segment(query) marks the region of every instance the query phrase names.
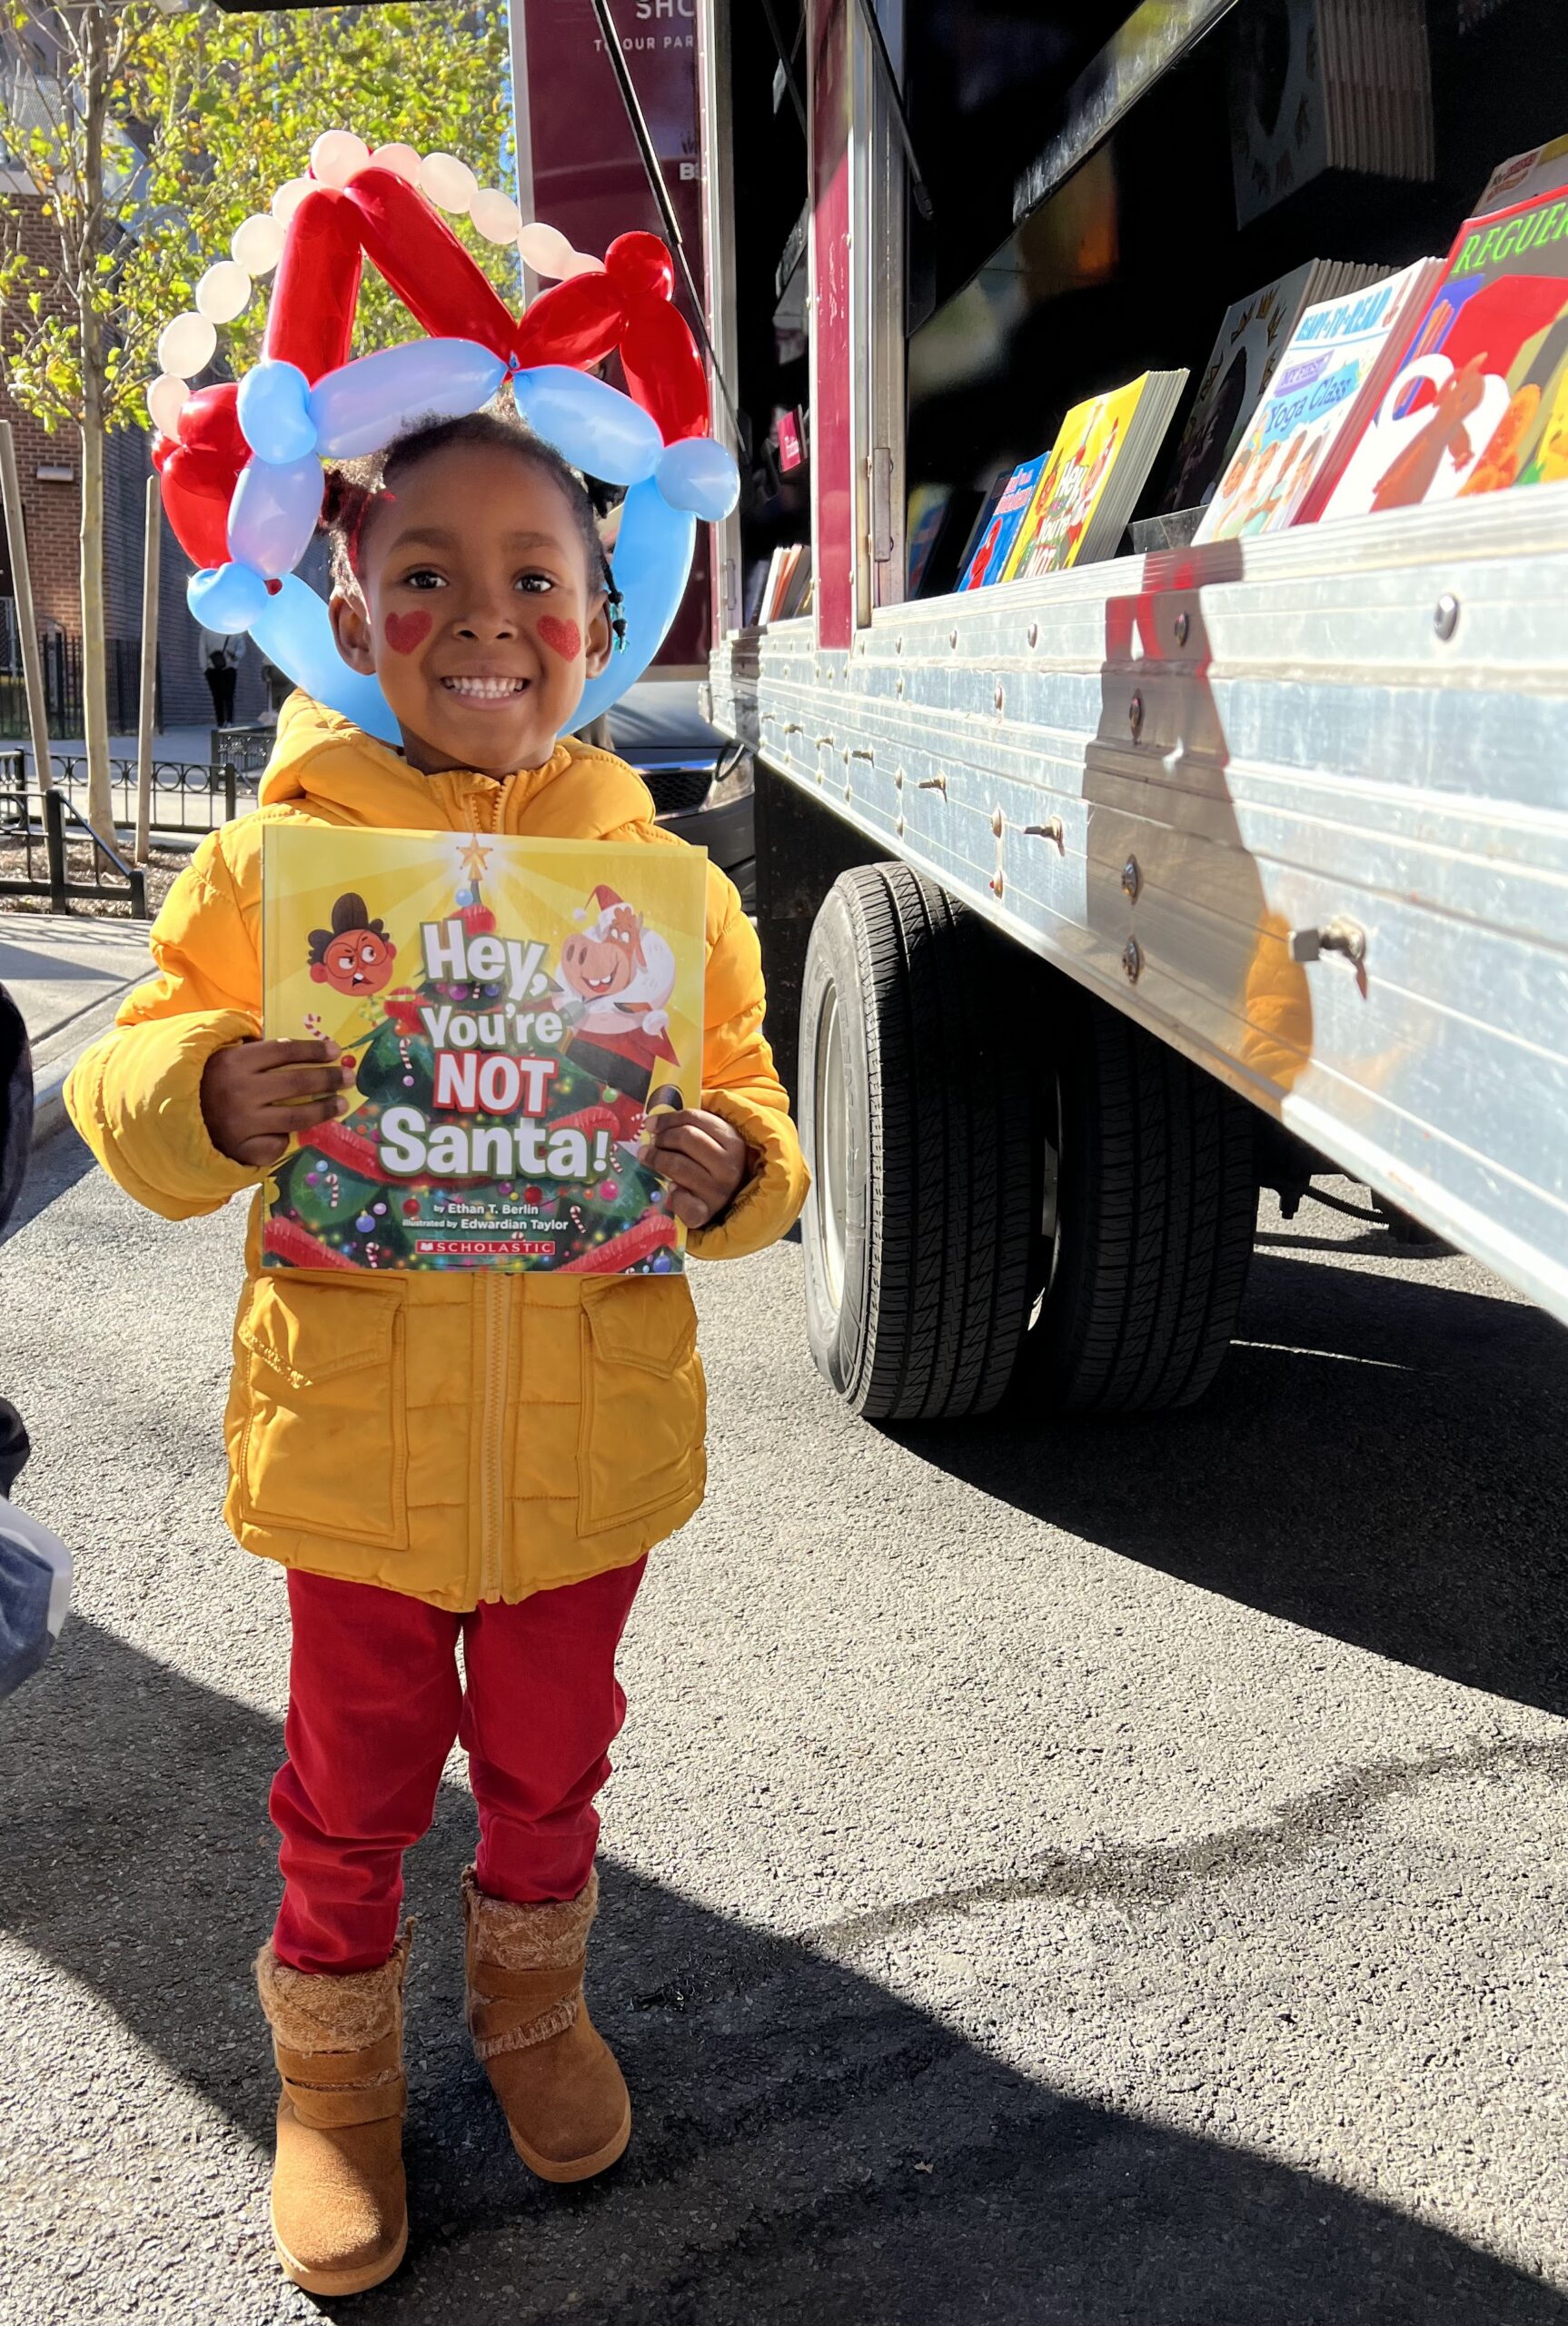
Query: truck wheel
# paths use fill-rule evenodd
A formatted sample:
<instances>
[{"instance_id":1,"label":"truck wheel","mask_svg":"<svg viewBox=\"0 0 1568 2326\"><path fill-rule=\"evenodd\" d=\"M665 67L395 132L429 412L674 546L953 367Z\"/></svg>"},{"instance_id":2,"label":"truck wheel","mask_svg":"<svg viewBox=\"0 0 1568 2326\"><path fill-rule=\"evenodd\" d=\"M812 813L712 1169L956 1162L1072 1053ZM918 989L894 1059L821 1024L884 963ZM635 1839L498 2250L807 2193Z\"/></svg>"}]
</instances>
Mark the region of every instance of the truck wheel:
<instances>
[{"instance_id":1,"label":"truck wheel","mask_svg":"<svg viewBox=\"0 0 1568 2326\"><path fill-rule=\"evenodd\" d=\"M813 926L801 992L799 1111L815 1180L803 1227L809 1339L818 1367L854 1409L873 1420L951 1419L991 1410L1005 1393L1027 1320L1034 1235L1032 1118L1000 1053L997 996L1017 976L1017 954L934 884L906 867L880 864L842 874Z\"/></svg>"},{"instance_id":2,"label":"truck wheel","mask_svg":"<svg viewBox=\"0 0 1568 2326\"><path fill-rule=\"evenodd\" d=\"M1047 970L1056 993L1041 1011L1052 1030L1056 1073L1044 1079L1040 1232L1034 1271L1034 1314L1020 1357L1015 1402L1036 1411L1144 1411L1189 1405L1211 1385L1230 1343L1246 1280L1255 1225L1257 1180L1252 1112L1245 1103L1111 1007Z\"/></svg>"}]
</instances>

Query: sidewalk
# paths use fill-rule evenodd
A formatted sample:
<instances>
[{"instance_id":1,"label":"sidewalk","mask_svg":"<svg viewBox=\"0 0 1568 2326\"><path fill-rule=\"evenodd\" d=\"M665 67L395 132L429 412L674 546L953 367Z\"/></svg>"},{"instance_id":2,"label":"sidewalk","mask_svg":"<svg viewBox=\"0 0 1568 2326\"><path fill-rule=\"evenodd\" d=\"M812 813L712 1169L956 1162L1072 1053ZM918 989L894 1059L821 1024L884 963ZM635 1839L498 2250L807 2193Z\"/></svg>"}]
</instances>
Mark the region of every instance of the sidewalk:
<instances>
[{"instance_id":1,"label":"sidewalk","mask_svg":"<svg viewBox=\"0 0 1568 2326\"><path fill-rule=\"evenodd\" d=\"M124 992L150 974L146 923L74 917L0 913L0 978L18 1006L27 1028L35 1071L35 1145L47 1138L66 1121L63 1094L65 1079L77 1058L110 1025Z\"/></svg>"}]
</instances>

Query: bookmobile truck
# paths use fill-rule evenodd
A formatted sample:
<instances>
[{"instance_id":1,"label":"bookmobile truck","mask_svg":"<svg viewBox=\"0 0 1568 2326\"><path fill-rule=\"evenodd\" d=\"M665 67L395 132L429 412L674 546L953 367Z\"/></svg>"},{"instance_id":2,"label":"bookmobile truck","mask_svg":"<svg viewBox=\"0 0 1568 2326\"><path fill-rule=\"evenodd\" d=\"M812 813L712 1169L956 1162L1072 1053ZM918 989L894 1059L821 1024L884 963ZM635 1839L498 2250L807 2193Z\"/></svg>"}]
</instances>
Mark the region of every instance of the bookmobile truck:
<instances>
[{"instance_id":1,"label":"bookmobile truck","mask_svg":"<svg viewBox=\"0 0 1568 2326\"><path fill-rule=\"evenodd\" d=\"M1568 133L1568 54L1558 0L1169 0L1136 7L991 0L680 0L697 15L709 306L719 374L765 480L714 543L710 716L755 755L759 909L775 1044L794 1082L817 1186L803 1232L811 1350L844 1399L872 1419L972 1416L1013 1396L1023 1411L1151 1410L1190 1402L1215 1376L1236 1326L1263 1186L1291 1213L1316 1178L1348 1176L1389 1233L1452 1244L1568 1319L1568 482L1191 548L1156 524L1156 546L1032 581L912 599L906 586L906 512L920 487L967 485L1046 446L1076 401L1156 367L1202 370L1219 317L1249 289L1315 257L1398 268L1446 251L1499 160ZM745 618L774 548L810 543L809 610L760 628Z\"/></svg>"}]
</instances>

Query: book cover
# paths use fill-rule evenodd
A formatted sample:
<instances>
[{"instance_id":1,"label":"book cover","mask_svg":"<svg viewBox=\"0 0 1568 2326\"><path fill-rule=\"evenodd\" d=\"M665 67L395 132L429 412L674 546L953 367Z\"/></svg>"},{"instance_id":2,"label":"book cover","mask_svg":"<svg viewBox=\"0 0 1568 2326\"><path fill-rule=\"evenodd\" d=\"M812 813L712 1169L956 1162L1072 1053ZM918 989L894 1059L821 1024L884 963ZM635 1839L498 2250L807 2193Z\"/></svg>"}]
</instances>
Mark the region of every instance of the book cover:
<instances>
[{"instance_id":1,"label":"book cover","mask_svg":"<svg viewBox=\"0 0 1568 2326\"><path fill-rule=\"evenodd\" d=\"M917 488L909 496L907 518L907 576L906 595L911 598L918 593L920 582L951 497L949 487L928 485Z\"/></svg>"},{"instance_id":2,"label":"book cover","mask_svg":"<svg viewBox=\"0 0 1568 2326\"><path fill-rule=\"evenodd\" d=\"M1007 567L1005 579L1034 578L1069 567L1076 562L1148 383L1146 374L1128 385L1082 403L1067 414L1041 476Z\"/></svg>"},{"instance_id":3,"label":"book cover","mask_svg":"<svg viewBox=\"0 0 1568 2326\"><path fill-rule=\"evenodd\" d=\"M1406 316L1411 296L1433 274L1431 262L1423 262L1360 293L1320 303L1306 311L1206 512L1196 538L1199 543L1281 530L1295 522L1343 434L1360 421L1368 383L1374 381L1392 333Z\"/></svg>"},{"instance_id":4,"label":"book cover","mask_svg":"<svg viewBox=\"0 0 1568 2326\"><path fill-rule=\"evenodd\" d=\"M1165 513L1206 503L1212 499L1217 481L1235 455L1248 418L1256 408L1290 340L1310 295L1315 262L1308 262L1236 303L1226 314L1179 443L1170 482L1160 505Z\"/></svg>"},{"instance_id":5,"label":"book cover","mask_svg":"<svg viewBox=\"0 0 1568 2326\"><path fill-rule=\"evenodd\" d=\"M263 1032L268 1039L332 1038L355 1067L347 1115L309 1130L267 1178L263 1254L267 1267L342 1270L562 1269L582 1273L662 1273L682 1269L685 1233L667 1207L667 1188L639 1159L639 1139L649 1107L697 1104L700 1086L706 860L701 851L463 833L374 831L271 825L263 839Z\"/></svg>"},{"instance_id":6,"label":"book cover","mask_svg":"<svg viewBox=\"0 0 1568 2326\"><path fill-rule=\"evenodd\" d=\"M980 535L958 584L961 591L972 590L1002 580L1046 463L1046 454L1014 467Z\"/></svg>"},{"instance_id":7,"label":"book cover","mask_svg":"<svg viewBox=\"0 0 1568 2326\"><path fill-rule=\"evenodd\" d=\"M1524 182L1539 188L1530 197L1472 217L1462 228L1435 293L1409 337L1385 394L1361 435L1325 513L1337 517L1449 501L1522 485L1568 479L1568 150L1550 168L1530 170Z\"/></svg>"},{"instance_id":8,"label":"book cover","mask_svg":"<svg viewBox=\"0 0 1568 2326\"><path fill-rule=\"evenodd\" d=\"M966 564L986 499L978 489L959 487L949 496L911 595L923 599L946 595L957 587L958 576Z\"/></svg>"}]
</instances>

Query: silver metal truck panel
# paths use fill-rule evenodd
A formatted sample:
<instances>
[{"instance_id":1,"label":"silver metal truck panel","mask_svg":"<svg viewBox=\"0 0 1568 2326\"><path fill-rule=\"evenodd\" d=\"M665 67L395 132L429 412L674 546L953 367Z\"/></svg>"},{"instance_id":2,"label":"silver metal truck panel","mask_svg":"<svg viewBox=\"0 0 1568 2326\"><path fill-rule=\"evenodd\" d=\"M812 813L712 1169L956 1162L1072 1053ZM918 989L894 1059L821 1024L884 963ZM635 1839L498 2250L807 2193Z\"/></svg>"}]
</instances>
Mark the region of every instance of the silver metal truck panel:
<instances>
[{"instance_id":1,"label":"silver metal truck panel","mask_svg":"<svg viewBox=\"0 0 1568 2326\"><path fill-rule=\"evenodd\" d=\"M809 621L730 637L712 661L714 721L842 817L1273 1112L1315 1147L1568 1319L1568 484L1110 564L877 612L849 652L818 653Z\"/></svg>"}]
</instances>

